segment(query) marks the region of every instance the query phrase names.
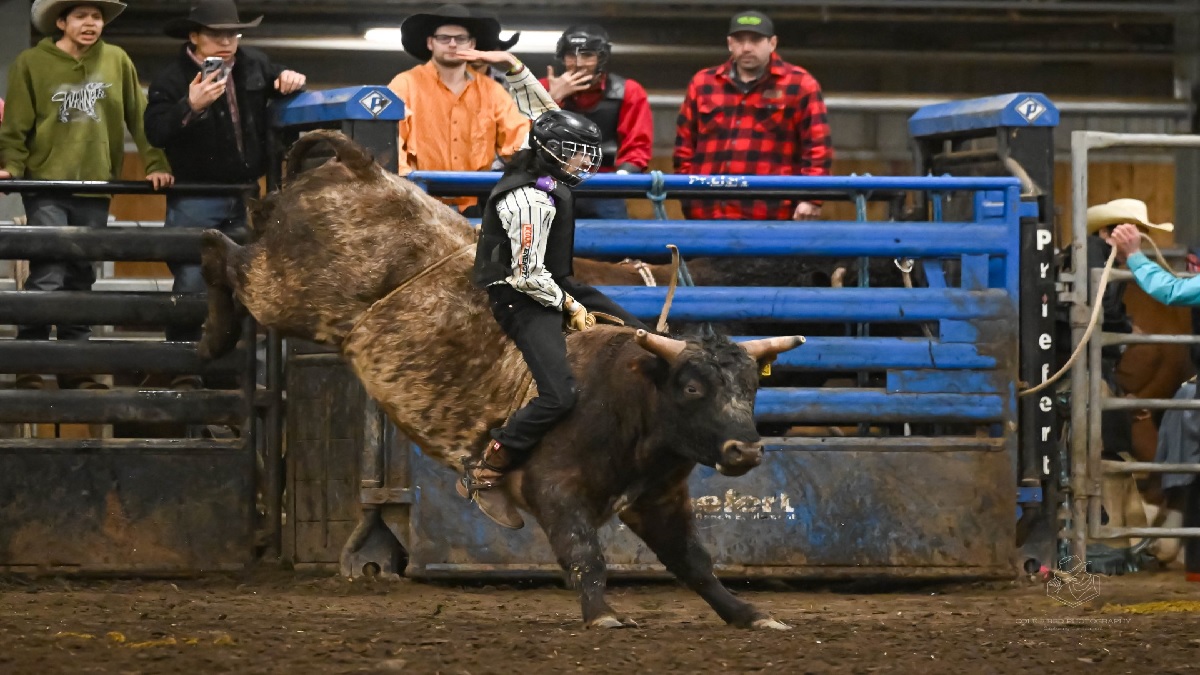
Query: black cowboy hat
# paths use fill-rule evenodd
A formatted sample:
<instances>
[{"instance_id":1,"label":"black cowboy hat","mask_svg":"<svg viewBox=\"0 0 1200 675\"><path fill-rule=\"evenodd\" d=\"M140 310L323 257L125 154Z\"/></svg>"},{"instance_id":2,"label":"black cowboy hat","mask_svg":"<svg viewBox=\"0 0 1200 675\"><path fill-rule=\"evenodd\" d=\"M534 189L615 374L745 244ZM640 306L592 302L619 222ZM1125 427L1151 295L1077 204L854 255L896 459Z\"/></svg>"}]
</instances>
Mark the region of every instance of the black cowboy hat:
<instances>
[{"instance_id":1,"label":"black cowboy hat","mask_svg":"<svg viewBox=\"0 0 1200 675\"><path fill-rule=\"evenodd\" d=\"M234 0L197 0L191 7L188 17L171 20L164 27L165 34L171 37L187 39L190 33L205 28L216 30L237 30L256 27L262 22L262 16L248 22L241 22Z\"/></svg>"},{"instance_id":2,"label":"black cowboy hat","mask_svg":"<svg viewBox=\"0 0 1200 675\"><path fill-rule=\"evenodd\" d=\"M401 26L402 44L405 51L421 62L427 61L433 56L426 44L428 38L433 35L438 27L449 24L460 25L467 29L476 42L475 48L481 51L493 51L505 49L515 43L515 38L502 42L499 38L500 24L495 15L482 11L472 11L463 5L453 4L446 4L426 13L414 14L405 19Z\"/></svg>"}]
</instances>

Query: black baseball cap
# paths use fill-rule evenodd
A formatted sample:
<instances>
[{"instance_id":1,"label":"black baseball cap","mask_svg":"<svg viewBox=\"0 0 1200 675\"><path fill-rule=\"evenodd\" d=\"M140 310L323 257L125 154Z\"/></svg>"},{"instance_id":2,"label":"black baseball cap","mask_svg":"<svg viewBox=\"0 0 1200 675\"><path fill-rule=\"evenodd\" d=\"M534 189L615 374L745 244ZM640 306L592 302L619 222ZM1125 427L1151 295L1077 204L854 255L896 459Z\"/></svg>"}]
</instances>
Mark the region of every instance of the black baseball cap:
<instances>
[{"instance_id":1,"label":"black baseball cap","mask_svg":"<svg viewBox=\"0 0 1200 675\"><path fill-rule=\"evenodd\" d=\"M737 14L730 20L729 35L739 32L753 32L768 37L774 36L775 32L772 20L764 13L757 11L746 11Z\"/></svg>"}]
</instances>

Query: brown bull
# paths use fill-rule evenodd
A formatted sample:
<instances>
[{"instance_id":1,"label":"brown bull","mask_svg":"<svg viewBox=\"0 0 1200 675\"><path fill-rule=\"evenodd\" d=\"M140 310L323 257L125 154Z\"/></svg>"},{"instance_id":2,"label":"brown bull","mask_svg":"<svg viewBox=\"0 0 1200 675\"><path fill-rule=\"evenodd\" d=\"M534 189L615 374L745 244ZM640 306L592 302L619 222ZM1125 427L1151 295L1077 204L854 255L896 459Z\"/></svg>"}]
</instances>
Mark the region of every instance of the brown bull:
<instances>
[{"instance_id":1,"label":"brown bull","mask_svg":"<svg viewBox=\"0 0 1200 675\"><path fill-rule=\"evenodd\" d=\"M470 283L475 237L464 219L405 180L384 171L346 137L333 132L315 132L302 138L290 152L288 184L266 201L255 222L256 242L241 248L217 231L205 231L203 262L211 306L200 353L212 357L230 349L236 338L234 296L262 325L339 347L369 394L425 453L457 471L462 458L485 446L488 429L499 424L531 394L531 381L521 356L490 315L485 294ZM572 413L545 437L530 459L507 477L503 488L541 524L571 584L580 590L584 622L612 628L626 623L604 601L606 569L596 529L616 515L643 539L670 571L701 595L726 622L742 627L787 627L729 593L713 574L711 559L696 538L686 480L697 462L738 476L762 462L762 449L752 416L759 364L804 341L796 336L736 345L718 336L683 341L618 327L600 327L568 337L568 352L582 393ZM336 159L303 174L291 175L305 153L322 141L334 147Z\"/></svg>"}]
</instances>

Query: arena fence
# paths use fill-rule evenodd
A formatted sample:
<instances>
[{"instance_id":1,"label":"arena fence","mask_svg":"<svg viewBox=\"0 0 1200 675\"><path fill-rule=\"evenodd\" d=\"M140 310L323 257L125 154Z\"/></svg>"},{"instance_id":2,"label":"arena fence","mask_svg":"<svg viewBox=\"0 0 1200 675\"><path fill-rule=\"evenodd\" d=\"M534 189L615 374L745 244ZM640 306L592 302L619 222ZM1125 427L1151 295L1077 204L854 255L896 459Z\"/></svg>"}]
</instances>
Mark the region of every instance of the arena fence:
<instances>
[{"instance_id":1,"label":"arena fence","mask_svg":"<svg viewBox=\"0 0 1200 675\"><path fill-rule=\"evenodd\" d=\"M0 439L0 531L0 568L10 570L105 572L149 571L164 572L241 568L257 559L256 532L262 525L258 511L258 421L263 410L256 386L258 363L253 337L230 356L210 362L200 361L193 344L141 339L102 339L83 342L0 340L0 372L8 374L111 375L113 386L108 391L0 389L0 423L9 424L9 438ZM150 330L202 322L207 311L204 297L161 292L0 291L0 324L92 324ZM0 226L0 259L21 260L199 262L199 231L171 230L137 231L113 228ZM6 192L49 194L153 194L147 182L17 181L5 181ZM155 194L239 194L258 186L178 185ZM174 390L168 386L175 375L202 375L218 389ZM105 425L72 432L65 425ZM245 335L256 334L250 321ZM147 377L160 379L149 387Z\"/></svg>"},{"instance_id":2,"label":"arena fence","mask_svg":"<svg viewBox=\"0 0 1200 675\"><path fill-rule=\"evenodd\" d=\"M1161 410L1200 410L1200 399L1135 399L1107 396L1102 385L1101 348L1110 345L1147 344L1200 344L1200 337L1188 335L1119 334L1097 332L1090 343L1086 359L1079 360L1072 369L1070 384L1070 516L1064 524L1063 537L1069 544L1069 554L1079 561L1088 561L1088 539L1200 537L1200 490L1194 480L1190 487L1191 503L1185 518L1186 527L1117 527L1104 525L1102 509L1104 478L1108 475L1163 473L1200 473L1200 463L1102 462L1101 417L1105 412L1138 409ZM1070 305L1073 345L1079 344L1087 328L1103 270L1096 270L1089 276L1082 271L1088 269L1087 252L1088 164L1090 150L1120 147L1200 148L1200 135L1126 134L1077 131L1072 133L1072 233L1071 256L1073 274L1065 277L1067 289L1063 296ZM1192 541L1187 551L1190 569L1200 554L1200 542ZM1111 280L1130 280L1132 276L1128 271L1113 271Z\"/></svg>"}]
</instances>

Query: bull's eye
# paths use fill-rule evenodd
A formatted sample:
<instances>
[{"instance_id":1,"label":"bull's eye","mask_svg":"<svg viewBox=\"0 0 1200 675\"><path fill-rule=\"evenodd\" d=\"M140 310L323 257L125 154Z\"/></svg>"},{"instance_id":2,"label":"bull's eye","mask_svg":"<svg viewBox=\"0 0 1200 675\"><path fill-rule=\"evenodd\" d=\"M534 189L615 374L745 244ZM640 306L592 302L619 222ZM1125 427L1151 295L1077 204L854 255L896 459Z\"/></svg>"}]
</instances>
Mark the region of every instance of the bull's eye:
<instances>
[{"instance_id":1,"label":"bull's eye","mask_svg":"<svg viewBox=\"0 0 1200 675\"><path fill-rule=\"evenodd\" d=\"M693 381L687 383L684 388L685 395L690 398L695 398L702 397L704 393L703 389L698 382Z\"/></svg>"}]
</instances>

